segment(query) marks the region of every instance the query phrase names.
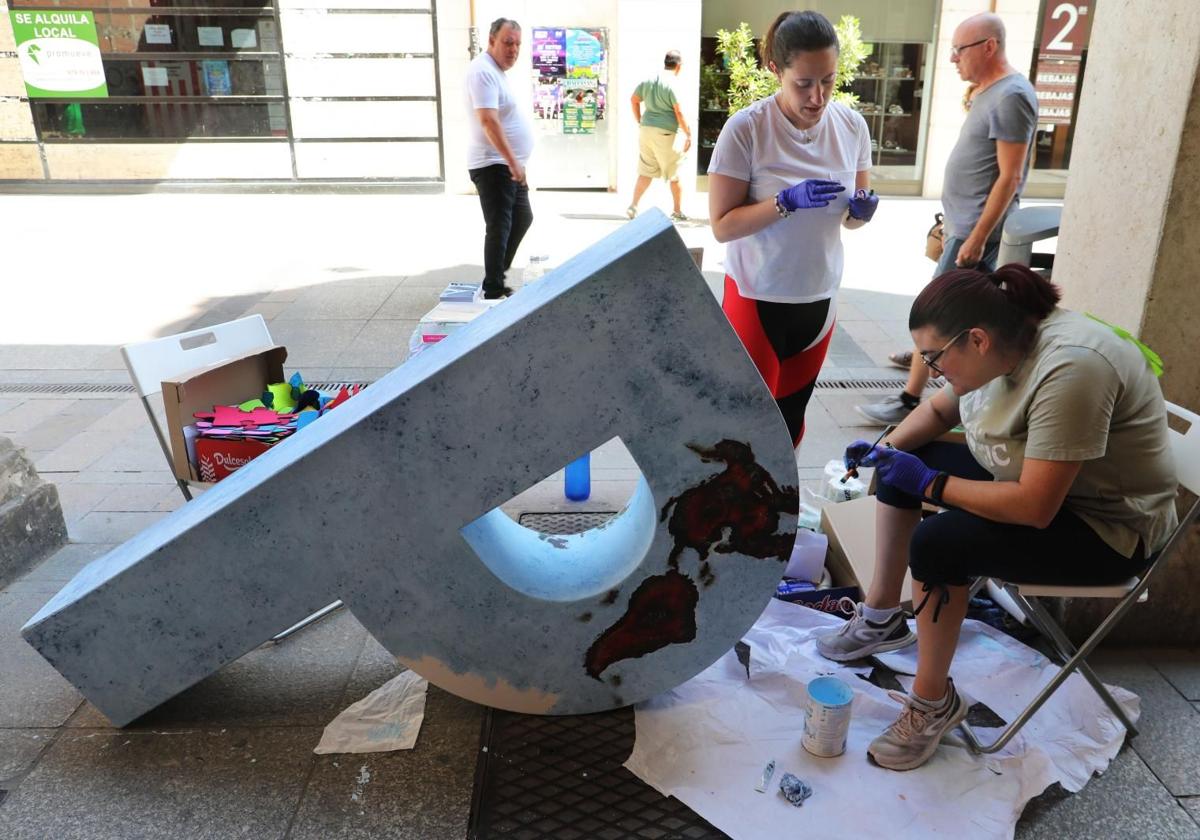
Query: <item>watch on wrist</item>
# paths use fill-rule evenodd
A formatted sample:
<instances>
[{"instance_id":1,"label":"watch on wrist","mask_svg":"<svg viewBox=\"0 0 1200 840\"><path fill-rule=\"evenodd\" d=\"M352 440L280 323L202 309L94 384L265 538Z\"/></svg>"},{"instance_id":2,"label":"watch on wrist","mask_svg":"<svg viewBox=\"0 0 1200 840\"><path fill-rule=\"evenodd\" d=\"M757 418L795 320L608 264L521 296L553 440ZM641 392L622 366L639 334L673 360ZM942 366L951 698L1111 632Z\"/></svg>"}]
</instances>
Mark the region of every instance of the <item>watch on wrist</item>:
<instances>
[{"instance_id":1,"label":"watch on wrist","mask_svg":"<svg viewBox=\"0 0 1200 840\"><path fill-rule=\"evenodd\" d=\"M940 471L935 477L930 484L928 498L935 504L939 506L945 506L943 499L944 488L949 477L948 472Z\"/></svg>"}]
</instances>

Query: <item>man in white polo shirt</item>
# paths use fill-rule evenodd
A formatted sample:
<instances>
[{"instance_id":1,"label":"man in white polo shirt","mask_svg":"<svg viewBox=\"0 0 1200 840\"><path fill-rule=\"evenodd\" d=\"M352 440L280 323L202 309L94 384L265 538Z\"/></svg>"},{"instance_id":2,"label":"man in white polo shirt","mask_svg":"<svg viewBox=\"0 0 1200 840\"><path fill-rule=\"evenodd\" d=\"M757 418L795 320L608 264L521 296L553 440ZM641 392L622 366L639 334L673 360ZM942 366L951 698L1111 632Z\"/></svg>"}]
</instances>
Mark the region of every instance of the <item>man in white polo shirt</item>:
<instances>
[{"instance_id":1,"label":"man in white polo shirt","mask_svg":"<svg viewBox=\"0 0 1200 840\"><path fill-rule=\"evenodd\" d=\"M470 63L466 77L466 88L469 126L468 165L471 178L477 189L486 225L484 254L485 272L483 283L484 297L488 299L506 297L514 291L503 282L519 245L533 220L528 193L525 166L533 147L533 132L528 116L512 95L505 73L514 66L520 53L521 29L517 21L499 17L490 26L487 50Z\"/></svg>"}]
</instances>

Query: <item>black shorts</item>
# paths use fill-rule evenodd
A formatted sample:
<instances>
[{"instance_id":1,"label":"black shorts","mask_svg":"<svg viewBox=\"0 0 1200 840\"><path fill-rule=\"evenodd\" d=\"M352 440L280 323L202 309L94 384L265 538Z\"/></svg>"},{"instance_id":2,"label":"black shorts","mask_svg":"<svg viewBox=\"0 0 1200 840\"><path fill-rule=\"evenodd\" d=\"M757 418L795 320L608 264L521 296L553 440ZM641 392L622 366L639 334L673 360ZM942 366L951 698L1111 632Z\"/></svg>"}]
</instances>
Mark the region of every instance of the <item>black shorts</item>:
<instances>
[{"instance_id":1,"label":"black shorts","mask_svg":"<svg viewBox=\"0 0 1200 840\"><path fill-rule=\"evenodd\" d=\"M984 576L1019 582L1060 585L1105 585L1119 583L1144 570L1147 564L1141 545L1129 559L1109 546L1086 522L1063 506L1047 528L1000 523L955 508L922 519L910 542L909 563L914 581L934 585L967 585L971 578ZM992 476L976 462L965 444L934 442L913 451L928 467L973 480L991 480ZM881 483L877 490L877 501L894 507L910 509L920 507L920 499Z\"/></svg>"}]
</instances>

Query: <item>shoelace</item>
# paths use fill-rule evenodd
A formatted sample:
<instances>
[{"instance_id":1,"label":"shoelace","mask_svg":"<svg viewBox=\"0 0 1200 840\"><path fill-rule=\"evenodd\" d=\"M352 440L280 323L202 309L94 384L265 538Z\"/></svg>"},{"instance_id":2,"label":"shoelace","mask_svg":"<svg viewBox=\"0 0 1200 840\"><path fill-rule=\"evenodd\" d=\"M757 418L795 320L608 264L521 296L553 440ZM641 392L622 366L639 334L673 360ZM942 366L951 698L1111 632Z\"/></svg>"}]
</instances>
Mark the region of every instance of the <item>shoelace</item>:
<instances>
[{"instance_id":1,"label":"shoelace","mask_svg":"<svg viewBox=\"0 0 1200 840\"><path fill-rule=\"evenodd\" d=\"M913 612L914 617L920 614L926 605L934 591L940 591L938 600L934 607L933 622L936 623L940 614L941 608L950 602L950 595L948 590L943 584L935 584L925 583L921 585L925 596Z\"/></svg>"},{"instance_id":2,"label":"shoelace","mask_svg":"<svg viewBox=\"0 0 1200 840\"><path fill-rule=\"evenodd\" d=\"M896 720L889 726L889 730L894 732L904 740L911 740L914 734L923 730L932 711L922 711L913 704L912 698L908 695L893 691L888 691L889 697L903 703L904 709Z\"/></svg>"}]
</instances>

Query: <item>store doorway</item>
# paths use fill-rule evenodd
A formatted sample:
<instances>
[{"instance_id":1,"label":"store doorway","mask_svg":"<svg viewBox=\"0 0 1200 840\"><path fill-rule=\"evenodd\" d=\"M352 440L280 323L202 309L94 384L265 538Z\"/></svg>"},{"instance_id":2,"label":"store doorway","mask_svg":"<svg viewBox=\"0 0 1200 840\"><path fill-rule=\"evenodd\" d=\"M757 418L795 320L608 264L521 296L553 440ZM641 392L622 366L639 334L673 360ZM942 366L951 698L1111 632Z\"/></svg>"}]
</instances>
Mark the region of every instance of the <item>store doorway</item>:
<instances>
[{"instance_id":1,"label":"store doorway","mask_svg":"<svg viewBox=\"0 0 1200 840\"><path fill-rule=\"evenodd\" d=\"M543 189L609 189L609 157L608 68L609 50L607 29L600 27L550 27L534 26L532 43L533 107L538 160L537 186Z\"/></svg>"}]
</instances>

